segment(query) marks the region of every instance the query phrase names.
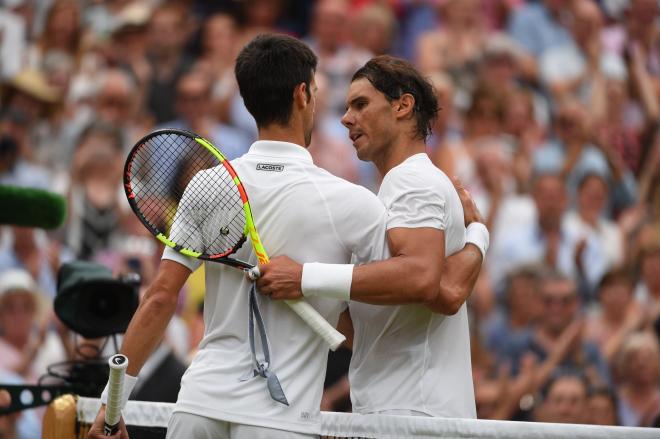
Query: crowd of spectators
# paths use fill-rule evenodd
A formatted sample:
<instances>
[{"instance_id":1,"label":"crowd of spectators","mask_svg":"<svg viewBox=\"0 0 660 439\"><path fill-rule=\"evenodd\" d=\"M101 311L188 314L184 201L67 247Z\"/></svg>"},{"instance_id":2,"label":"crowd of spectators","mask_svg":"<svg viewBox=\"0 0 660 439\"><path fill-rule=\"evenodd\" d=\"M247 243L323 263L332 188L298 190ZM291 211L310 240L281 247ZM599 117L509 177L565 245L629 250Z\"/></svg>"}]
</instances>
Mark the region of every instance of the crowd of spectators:
<instances>
[{"instance_id":1,"label":"crowd of spectators","mask_svg":"<svg viewBox=\"0 0 660 439\"><path fill-rule=\"evenodd\" d=\"M122 166L129 147L148 131L161 127L188 128L220 145L231 159L244 154L256 138L256 125L242 103L233 74L234 57L245 43L261 32L285 32L306 41L319 57L316 126L310 150L317 165L376 192L380 183L373 165L358 161L340 120L351 75L373 55L388 53L411 60L433 83L442 106L427 146L430 157L446 174L458 177L473 195L491 230L491 246L476 288L469 300L472 358L478 417L637 426L660 426L660 8L654 0L0 0L0 184L44 188L67 196L69 212L65 226L54 232L8 226L0 228L0 381L34 383L50 363L72 357L71 333L53 316L52 307L60 264L77 259L96 261L119 274L137 270L147 286L158 264L161 248L131 213L122 191ZM203 295L203 275L195 272L182 294L181 309L164 342L165 355L185 365L204 332L200 306ZM0 418L3 437L39 438L38 413ZM323 400L323 409L346 409L347 382L339 376L340 355L331 357L333 379Z\"/></svg>"}]
</instances>

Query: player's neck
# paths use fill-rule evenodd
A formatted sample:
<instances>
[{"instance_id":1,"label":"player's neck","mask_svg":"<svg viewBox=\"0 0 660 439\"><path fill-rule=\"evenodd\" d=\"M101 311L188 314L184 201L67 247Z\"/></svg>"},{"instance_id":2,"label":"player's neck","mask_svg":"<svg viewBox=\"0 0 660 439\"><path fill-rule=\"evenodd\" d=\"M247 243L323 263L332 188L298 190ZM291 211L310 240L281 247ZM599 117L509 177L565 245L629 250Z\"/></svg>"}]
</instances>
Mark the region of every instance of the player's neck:
<instances>
[{"instance_id":1,"label":"player's neck","mask_svg":"<svg viewBox=\"0 0 660 439\"><path fill-rule=\"evenodd\" d=\"M426 146L424 140L408 138L393 142L393 143L390 147L385 149L387 152L374 159L374 163L378 169L381 176L385 176L389 171L400 164L413 155L421 153L426 153Z\"/></svg>"},{"instance_id":2,"label":"player's neck","mask_svg":"<svg viewBox=\"0 0 660 439\"><path fill-rule=\"evenodd\" d=\"M301 146L305 146L305 140L303 131L289 126L284 126L276 124L271 124L266 127L259 127L258 134L258 140L271 141L277 141L293 143Z\"/></svg>"}]
</instances>

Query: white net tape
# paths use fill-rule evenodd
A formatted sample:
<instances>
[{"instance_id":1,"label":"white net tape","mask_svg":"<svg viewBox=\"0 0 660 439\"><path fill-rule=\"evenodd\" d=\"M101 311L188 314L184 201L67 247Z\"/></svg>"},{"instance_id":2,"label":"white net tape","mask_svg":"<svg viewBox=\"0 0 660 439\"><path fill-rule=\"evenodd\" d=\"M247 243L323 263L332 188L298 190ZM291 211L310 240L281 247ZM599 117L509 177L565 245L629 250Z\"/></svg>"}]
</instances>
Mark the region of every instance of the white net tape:
<instances>
[{"instance_id":1,"label":"white net tape","mask_svg":"<svg viewBox=\"0 0 660 439\"><path fill-rule=\"evenodd\" d=\"M388 439L399 439L403 438L426 439L448 438L537 439L660 439L660 429L621 427L608 427L589 425L538 423L526 422L429 418L421 417L385 415L359 415L342 413L322 412L316 431L310 431L310 434L320 434L325 437L346 438L350 437ZM145 427L166 427L174 406L168 403L160 403L129 401L123 412L124 421L129 425ZM98 412L100 400L80 397L77 404L78 421L82 423L92 423Z\"/></svg>"}]
</instances>

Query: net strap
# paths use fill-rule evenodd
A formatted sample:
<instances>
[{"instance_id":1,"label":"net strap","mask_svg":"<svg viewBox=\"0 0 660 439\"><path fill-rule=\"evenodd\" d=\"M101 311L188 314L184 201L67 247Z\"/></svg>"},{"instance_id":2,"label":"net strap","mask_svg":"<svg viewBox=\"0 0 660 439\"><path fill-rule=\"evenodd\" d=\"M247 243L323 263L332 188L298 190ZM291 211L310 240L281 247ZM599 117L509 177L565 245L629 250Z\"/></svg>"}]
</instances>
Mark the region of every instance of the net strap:
<instances>
[{"instance_id":1,"label":"net strap","mask_svg":"<svg viewBox=\"0 0 660 439\"><path fill-rule=\"evenodd\" d=\"M245 381L260 376L266 379L268 391L272 399L288 406L289 404L282 388L279 380L274 372L270 368L270 353L268 340L265 327L256 296L256 283L253 282L250 289L249 296L249 305L248 332L251 352L254 368L244 375L240 380ZM264 361L260 361L257 356L256 352L254 332L255 332L255 319L258 333L259 332L264 359Z\"/></svg>"},{"instance_id":2,"label":"net strap","mask_svg":"<svg viewBox=\"0 0 660 439\"><path fill-rule=\"evenodd\" d=\"M462 419L385 415L363 415L329 412L320 412L319 423L310 423L310 433L333 437L360 437L384 439L400 439L404 438L421 439L456 438L499 439L659 439L660 433L658 429L632 427L609 427L589 425ZM129 401L123 412L125 422L129 425L145 427L166 427L174 407L172 403L160 403ZM98 413L101 402L97 399L79 397L77 405L78 422L91 424Z\"/></svg>"}]
</instances>

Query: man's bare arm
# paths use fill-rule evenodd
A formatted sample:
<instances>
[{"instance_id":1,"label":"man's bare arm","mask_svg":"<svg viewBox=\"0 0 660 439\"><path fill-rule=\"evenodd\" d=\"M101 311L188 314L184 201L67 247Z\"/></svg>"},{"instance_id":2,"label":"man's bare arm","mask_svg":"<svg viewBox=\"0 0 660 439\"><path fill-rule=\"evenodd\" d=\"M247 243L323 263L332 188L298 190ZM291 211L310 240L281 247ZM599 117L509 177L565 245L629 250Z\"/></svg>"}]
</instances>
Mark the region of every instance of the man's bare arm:
<instances>
[{"instance_id":1,"label":"man's bare arm","mask_svg":"<svg viewBox=\"0 0 660 439\"><path fill-rule=\"evenodd\" d=\"M440 281L444 259L444 231L432 228L393 228L388 231L387 237L392 258L353 267L350 285L350 300L373 304L391 305L411 303L431 304L436 298L439 291ZM271 259L270 263L258 266L262 275L257 281L257 286L260 292L275 299L297 299L302 297L302 265L285 256L279 256Z\"/></svg>"},{"instance_id":2,"label":"man's bare arm","mask_svg":"<svg viewBox=\"0 0 660 439\"><path fill-rule=\"evenodd\" d=\"M155 280L147 290L127 329L123 339L121 352L129 358L128 375L137 376L143 365L162 340L167 327L176 310L179 292L185 283L191 272L188 268L176 262L164 259L160 264Z\"/></svg>"},{"instance_id":3,"label":"man's bare arm","mask_svg":"<svg viewBox=\"0 0 660 439\"><path fill-rule=\"evenodd\" d=\"M431 310L442 314L451 315L456 313L472 292L477 281L483 261L483 256L480 249L472 243L466 243L465 247L460 251L446 258L440 282L440 290L435 301L427 305ZM470 223L483 223L483 219L471 196L458 179L454 178L453 183L458 194L463 208L465 225L469 227Z\"/></svg>"},{"instance_id":4,"label":"man's bare arm","mask_svg":"<svg viewBox=\"0 0 660 439\"><path fill-rule=\"evenodd\" d=\"M374 304L390 305L412 303L430 304L436 300L438 294L444 258L445 239L443 231L432 228L394 228L387 231L388 243L392 256L388 259L354 267L351 288L351 300Z\"/></svg>"},{"instance_id":5,"label":"man's bare arm","mask_svg":"<svg viewBox=\"0 0 660 439\"><path fill-rule=\"evenodd\" d=\"M168 325L176 309L179 293L191 272L187 267L173 261L163 260L160 264L155 280L147 290L127 329L122 344L121 352L129 358L129 364L126 373L131 376L136 377L146 361L161 341ZM88 439L100 439L105 438L103 431L105 405L102 405L97 416L88 434ZM128 434L122 419L120 431L110 439L128 439Z\"/></svg>"},{"instance_id":6,"label":"man's bare arm","mask_svg":"<svg viewBox=\"0 0 660 439\"><path fill-rule=\"evenodd\" d=\"M442 314L451 315L456 313L467 299L473 290L479 276L482 264L482 255L479 249L473 244L467 244L461 251L446 258L440 283L440 290L435 301L427 305L432 311Z\"/></svg>"}]
</instances>

